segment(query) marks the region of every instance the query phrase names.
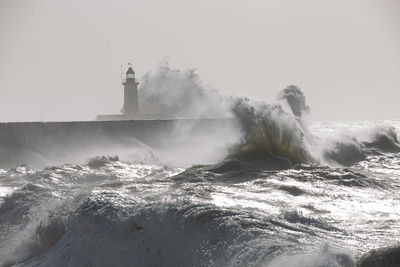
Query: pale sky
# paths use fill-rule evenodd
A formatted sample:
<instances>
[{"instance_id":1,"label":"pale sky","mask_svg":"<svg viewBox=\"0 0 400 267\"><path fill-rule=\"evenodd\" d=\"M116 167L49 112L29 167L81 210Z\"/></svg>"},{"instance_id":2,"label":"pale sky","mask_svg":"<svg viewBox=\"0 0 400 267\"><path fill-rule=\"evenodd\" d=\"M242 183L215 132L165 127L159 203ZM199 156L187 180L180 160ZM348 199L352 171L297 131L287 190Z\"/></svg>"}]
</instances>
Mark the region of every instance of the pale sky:
<instances>
[{"instance_id":1,"label":"pale sky","mask_svg":"<svg viewBox=\"0 0 400 267\"><path fill-rule=\"evenodd\" d=\"M224 93L270 101L275 99L278 91L287 85L294 84L300 86L306 95L308 104L311 108L310 118L315 120L400 119L400 0L394 0L167 0L67 0L0 0L0 121L75 120L93 120L97 114L109 114L118 113L122 106L122 91L120 83L120 65L132 61L138 77L155 68L166 56L170 57L171 68L182 69L195 68L203 82Z\"/></svg>"}]
</instances>

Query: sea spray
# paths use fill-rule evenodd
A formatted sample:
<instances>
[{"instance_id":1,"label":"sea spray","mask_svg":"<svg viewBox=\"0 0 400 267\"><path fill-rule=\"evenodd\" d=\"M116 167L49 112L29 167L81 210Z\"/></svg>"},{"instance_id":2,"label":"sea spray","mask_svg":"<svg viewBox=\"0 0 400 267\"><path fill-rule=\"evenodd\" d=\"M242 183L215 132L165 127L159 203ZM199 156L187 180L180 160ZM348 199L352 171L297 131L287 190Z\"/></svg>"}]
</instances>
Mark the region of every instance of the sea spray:
<instances>
[{"instance_id":1,"label":"sea spray","mask_svg":"<svg viewBox=\"0 0 400 267\"><path fill-rule=\"evenodd\" d=\"M164 60L157 69L147 72L141 80L139 91L140 99L140 108L142 113L147 114L161 114L177 118L181 117L200 118L225 118L231 116L229 108L230 98L222 95L216 90L204 84L201 80L195 69L181 70L171 68L167 60Z\"/></svg>"},{"instance_id":2,"label":"sea spray","mask_svg":"<svg viewBox=\"0 0 400 267\"><path fill-rule=\"evenodd\" d=\"M285 100L287 102L270 104L263 102L257 102L251 101L247 98L239 99L232 105L232 111L239 123L243 132L242 142L237 147L233 149L233 154L238 157L247 158L269 155L276 158L283 158L288 160L292 163L311 163L315 161L308 150L308 136L301 116L310 109L305 105L305 98L299 87L291 85L282 90L279 96L279 100ZM285 104L289 106L289 109L285 108Z\"/></svg>"}]
</instances>

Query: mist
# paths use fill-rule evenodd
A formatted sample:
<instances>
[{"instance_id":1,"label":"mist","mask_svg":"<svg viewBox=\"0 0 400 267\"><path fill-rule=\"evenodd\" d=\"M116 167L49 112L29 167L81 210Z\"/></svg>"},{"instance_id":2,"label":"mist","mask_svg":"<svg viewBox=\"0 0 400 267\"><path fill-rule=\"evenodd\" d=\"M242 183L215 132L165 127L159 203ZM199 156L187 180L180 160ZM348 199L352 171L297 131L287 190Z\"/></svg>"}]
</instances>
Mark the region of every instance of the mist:
<instances>
[{"instance_id":1,"label":"mist","mask_svg":"<svg viewBox=\"0 0 400 267\"><path fill-rule=\"evenodd\" d=\"M154 114L154 118L158 116L156 114L170 115L171 117L216 118L224 118L231 117L230 111L231 97L221 95L218 91L209 87L204 84L195 69L181 70L175 69L171 69L168 61L164 60L157 69L147 72L140 81L139 99L140 103L140 109L142 114Z\"/></svg>"}]
</instances>

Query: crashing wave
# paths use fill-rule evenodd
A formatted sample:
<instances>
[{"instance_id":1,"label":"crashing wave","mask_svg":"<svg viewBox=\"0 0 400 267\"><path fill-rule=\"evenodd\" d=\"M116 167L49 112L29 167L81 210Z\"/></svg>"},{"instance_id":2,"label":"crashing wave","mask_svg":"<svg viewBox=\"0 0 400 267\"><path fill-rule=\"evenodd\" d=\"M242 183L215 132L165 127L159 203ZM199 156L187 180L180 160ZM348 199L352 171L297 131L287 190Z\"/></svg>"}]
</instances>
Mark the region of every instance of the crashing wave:
<instances>
[{"instance_id":1,"label":"crashing wave","mask_svg":"<svg viewBox=\"0 0 400 267\"><path fill-rule=\"evenodd\" d=\"M250 160L265 158L270 158L281 161L286 161L292 164L305 163L313 163L315 161L308 149L309 145L308 134L301 118L303 114L308 112L309 108L305 103L305 97L299 88L292 85L284 89L279 95L279 99L286 100L289 106L289 110L282 104L278 104L256 103L252 105L248 99L238 99L231 109L233 113L239 122L243 132L242 142L232 149L231 156L239 159Z\"/></svg>"},{"instance_id":2,"label":"crashing wave","mask_svg":"<svg viewBox=\"0 0 400 267\"><path fill-rule=\"evenodd\" d=\"M395 128L392 126L389 125L385 126L376 128L372 133L372 137L371 140L365 141L364 144L366 148L372 148L382 152L396 153L400 152L400 143L397 136Z\"/></svg>"},{"instance_id":3,"label":"crashing wave","mask_svg":"<svg viewBox=\"0 0 400 267\"><path fill-rule=\"evenodd\" d=\"M90 158L88 162L88 166L92 168L100 168L111 162L114 162L119 161L119 157L117 156L98 156L96 157Z\"/></svg>"},{"instance_id":4,"label":"crashing wave","mask_svg":"<svg viewBox=\"0 0 400 267\"><path fill-rule=\"evenodd\" d=\"M270 235L261 236L261 230L258 237L263 240L254 239L247 229L255 228L258 224L256 218L230 210L221 209L212 205L191 203L186 201L157 202L152 203L140 198L129 197L113 192L98 192L85 196L79 196L48 211L39 218L27 224L22 230L26 235L8 252L6 257L0 258L0 265L34 266L38 265L51 266L124 266L134 263L140 266L204 266L204 264L214 266L242 266L252 261L252 265L260 265L268 255L272 256L287 247L276 244L266 245ZM251 259L247 258L258 251L264 256ZM252 247L251 252L243 248Z\"/></svg>"},{"instance_id":5,"label":"crashing wave","mask_svg":"<svg viewBox=\"0 0 400 267\"><path fill-rule=\"evenodd\" d=\"M335 165L336 164L343 166L350 166L358 162L366 159L370 155L379 155L383 153L396 153L400 152L400 144L398 141L395 129L391 126L383 126L370 129L366 135L357 137L353 136L341 136L336 140L326 143L323 152L323 160L328 163Z\"/></svg>"},{"instance_id":6,"label":"crashing wave","mask_svg":"<svg viewBox=\"0 0 400 267\"><path fill-rule=\"evenodd\" d=\"M324 148L322 157L324 161L331 165L350 166L359 161L364 160L366 156L362 148L362 144L358 142L355 138L342 138L341 140L337 140L332 143L328 145Z\"/></svg>"},{"instance_id":7,"label":"crashing wave","mask_svg":"<svg viewBox=\"0 0 400 267\"><path fill-rule=\"evenodd\" d=\"M281 91L278 96L280 103L274 104L252 102L246 98L236 100L232 107L232 111L242 130L243 136L240 143L232 148L228 159L236 159L254 162L263 162L267 165L278 168L286 168L296 164L326 165L335 166L350 166L365 159L369 154L390 153L400 152L400 145L394 127L390 126L374 128L367 139L353 136L336 136L336 138L317 137L308 131L307 124L303 117L311 110L306 104L305 96L298 86L290 85Z\"/></svg>"},{"instance_id":8,"label":"crashing wave","mask_svg":"<svg viewBox=\"0 0 400 267\"><path fill-rule=\"evenodd\" d=\"M363 255L357 262L357 267L375 267L400 266L400 244L399 244L391 246L375 249L373 249Z\"/></svg>"}]
</instances>

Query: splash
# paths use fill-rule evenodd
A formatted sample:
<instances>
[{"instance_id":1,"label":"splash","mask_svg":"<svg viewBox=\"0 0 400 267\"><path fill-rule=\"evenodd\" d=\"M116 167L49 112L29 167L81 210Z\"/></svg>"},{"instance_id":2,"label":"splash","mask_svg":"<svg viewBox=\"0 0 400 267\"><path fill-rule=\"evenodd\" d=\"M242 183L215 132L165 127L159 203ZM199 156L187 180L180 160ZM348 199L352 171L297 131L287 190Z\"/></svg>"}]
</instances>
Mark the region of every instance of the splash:
<instances>
[{"instance_id":1,"label":"splash","mask_svg":"<svg viewBox=\"0 0 400 267\"><path fill-rule=\"evenodd\" d=\"M306 100L305 96L299 87L295 85L290 85L285 88L279 93L278 98L280 100L286 100L294 116L298 117L296 118L301 118L303 114L307 114L310 110L309 106L306 105Z\"/></svg>"},{"instance_id":2,"label":"splash","mask_svg":"<svg viewBox=\"0 0 400 267\"><path fill-rule=\"evenodd\" d=\"M319 135L309 131L309 122L304 117L309 113L310 108L306 103L306 97L298 86L290 85L278 93L278 103L255 102L245 98L237 98L232 105L232 112L239 123L243 135L240 143L232 148L230 157L241 160L252 161L263 161L273 167L290 167L294 164L324 165L340 167L345 166L351 166L366 159L370 155L378 155L384 153L400 153L400 147L395 128L390 125L374 126L361 132L346 133L341 132Z\"/></svg>"},{"instance_id":3,"label":"splash","mask_svg":"<svg viewBox=\"0 0 400 267\"><path fill-rule=\"evenodd\" d=\"M156 70L150 71L143 76L139 90L140 100L140 108L142 113L147 114L158 114L169 115L173 117L213 118L220 118L229 117L229 97L222 96L219 92L205 85L201 80L195 69L182 70L172 69L166 59Z\"/></svg>"},{"instance_id":4,"label":"splash","mask_svg":"<svg viewBox=\"0 0 400 267\"><path fill-rule=\"evenodd\" d=\"M301 116L308 112L309 108L305 103L305 98L299 87L291 85L281 91L278 97L279 100L284 100L285 102L273 104L252 102L248 98L241 99L237 99L232 108L233 113L239 122L243 132L243 137L241 143L232 150L232 156L245 159L251 159L263 157L273 157L271 158L286 160L293 164L302 163L310 163L315 162L308 149L309 143L307 130Z\"/></svg>"}]
</instances>

